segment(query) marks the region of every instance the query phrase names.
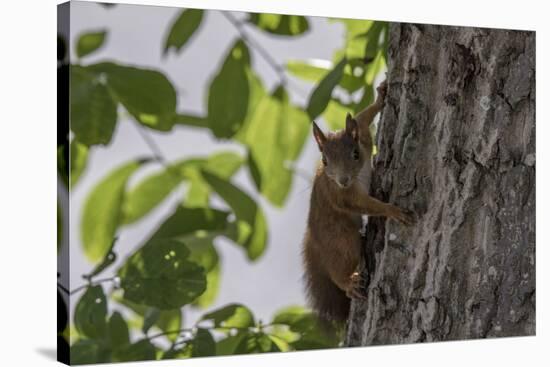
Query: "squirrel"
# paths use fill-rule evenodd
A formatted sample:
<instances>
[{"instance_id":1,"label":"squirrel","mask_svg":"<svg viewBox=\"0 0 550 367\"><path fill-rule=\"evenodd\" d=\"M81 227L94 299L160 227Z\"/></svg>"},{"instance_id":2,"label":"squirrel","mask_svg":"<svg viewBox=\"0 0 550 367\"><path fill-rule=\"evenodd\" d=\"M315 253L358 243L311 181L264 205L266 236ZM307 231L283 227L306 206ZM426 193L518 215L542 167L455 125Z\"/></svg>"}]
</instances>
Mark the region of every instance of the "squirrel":
<instances>
[{"instance_id":1,"label":"squirrel","mask_svg":"<svg viewBox=\"0 0 550 367\"><path fill-rule=\"evenodd\" d=\"M374 102L363 110L354 118L347 113L345 129L325 135L313 120L313 134L322 155L313 183L306 231L303 242L303 261L305 269L304 278L309 304L322 320L331 322L344 323L348 317L351 298L366 298L366 293L361 276L357 270L361 256L361 243L362 215L387 217L407 225L412 225L414 220L411 212L373 198L368 193L372 167L373 140L369 128L376 114L382 110L387 89L387 84L384 80L377 88L378 95Z\"/></svg>"}]
</instances>

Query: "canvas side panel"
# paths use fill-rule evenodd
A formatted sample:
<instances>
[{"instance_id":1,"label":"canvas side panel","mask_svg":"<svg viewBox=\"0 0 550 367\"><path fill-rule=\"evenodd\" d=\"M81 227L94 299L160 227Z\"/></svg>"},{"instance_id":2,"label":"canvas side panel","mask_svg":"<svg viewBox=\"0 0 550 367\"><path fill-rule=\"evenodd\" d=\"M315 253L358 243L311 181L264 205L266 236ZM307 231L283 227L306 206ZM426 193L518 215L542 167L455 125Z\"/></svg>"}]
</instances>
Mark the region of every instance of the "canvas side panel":
<instances>
[{"instance_id":1,"label":"canvas side panel","mask_svg":"<svg viewBox=\"0 0 550 367\"><path fill-rule=\"evenodd\" d=\"M69 333L69 290L70 286L69 275L70 260L68 240L69 236L69 183L70 161L69 126L69 75L70 55L69 51L70 29L70 2L57 5L57 12L57 110L57 196L58 200L57 209L57 318L57 360L66 364L70 364Z\"/></svg>"}]
</instances>

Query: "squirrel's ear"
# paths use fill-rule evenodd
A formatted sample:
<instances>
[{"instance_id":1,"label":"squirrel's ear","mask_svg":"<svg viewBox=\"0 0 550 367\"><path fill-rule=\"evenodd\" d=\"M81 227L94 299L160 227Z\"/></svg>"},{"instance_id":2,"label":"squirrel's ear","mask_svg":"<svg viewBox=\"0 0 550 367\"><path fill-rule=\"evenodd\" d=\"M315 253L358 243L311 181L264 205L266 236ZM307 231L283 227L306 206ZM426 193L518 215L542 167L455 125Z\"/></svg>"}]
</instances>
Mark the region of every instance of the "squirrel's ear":
<instances>
[{"instance_id":1,"label":"squirrel's ear","mask_svg":"<svg viewBox=\"0 0 550 367\"><path fill-rule=\"evenodd\" d=\"M322 151L323 149L324 143L326 142L326 138L323 132L322 131L315 122L314 120L313 123L313 134L318 145L320 150Z\"/></svg>"},{"instance_id":2,"label":"squirrel's ear","mask_svg":"<svg viewBox=\"0 0 550 367\"><path fill-rule=\"evenodd\" d=\"M357 121L352 117L350 113L347 113L346 118L346 132L351 135L353 139L357 139L358 137L358 128Z\"/></svg>"}]
</instances>

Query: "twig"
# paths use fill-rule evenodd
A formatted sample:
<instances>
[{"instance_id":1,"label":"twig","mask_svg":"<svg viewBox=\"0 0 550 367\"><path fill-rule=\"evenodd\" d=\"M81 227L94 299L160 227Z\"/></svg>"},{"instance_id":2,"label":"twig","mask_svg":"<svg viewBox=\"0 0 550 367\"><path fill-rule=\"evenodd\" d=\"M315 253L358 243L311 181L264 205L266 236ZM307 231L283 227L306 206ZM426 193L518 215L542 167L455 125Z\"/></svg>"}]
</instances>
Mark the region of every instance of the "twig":
<instances>
[{"instance_id":1,"label":"twig","mask_svg":"<svg viewBox=\"0 0 550 367\"><path fill-rule=\"evenodd\" d=\"M221 13L236 29L239 33L241 37L248 46L255 49L259 54L277 74L280 80L281 85L285 86L289 86L289 80L286 75L284 67L278 63L272 55L258 42L252 37L248 34L244 27L244 22L239 22L230 12L226 11L221 11ZM307 99L306 92L301 91L295 84L292 89L303 97Z\"/></svg>"},{"instance_id":2,"label":"twig","mask_svg":"<svg viewBox=\"0 0 550 367\"><path fill-rule=\"evenodd\" d=\"M260 326L242 327L227 327L221 326L205 327L201 327L196 325L192 328L184 328L176 330L167 331L163 332L147 337L148 340L163 336L175 334L180 334L186 332L194 333L192 332L198 328L209 330L220 330L218 329L227 330L239 330L244 331L244 330L248 331L251 329L257 328ZM274 325L271 323L269 324L261 325L261 327L269 327Z\"/></svg>"},{"instance_id":3,"label":"twig","mask_svg":"<svg viewBox=\"0 0 550 367\"><path fill-rule=\"evenodd\" d=\"M164 166L167 167L167 163L165 158L160 148L148 133L144 131L144 128L140 126L136 122L136 128L138 132L142 138L148 146L152 152L154 156L154 159Z\"/></svg>"},{"instance_id":4,"label":"twig","mask_svg":"<svg viewBox=\"0 0 550 367\"><path fill-rule=\"evenodd\" d=\"M149 340L163 336L165 336L175 334L180 334L186 332L193 332L193 329L191 328L182 328L184 329L173 330L160 333L147 337Z\"/></svg>"},{"instance_id":5,"label":"twig","mask_svg":"<svg viewBox=\"0 0 550 367\"><path fill-rule=\"evenodd\" d=\"M57 283L57 285L61 290L67 294L70 294L70 291L65 287L61 284L59 283Z\"/></svg>"},{"instance_id":6,"label":"twig","mask_svg":"<svg viewBox=\"0 0 550 367\"><path fill-rule=\"evenodd\" d=\"M248 34L243 27L243 23L238 21L230 12L225 11L221 11L221 14L236 28L240 35L243 40L250 46L258 51L258 52L264 59L275 71L279 76L281 80L281 84L286 85L287 79L283 69L274 58L270 55L268 51L251 37Z\"/></svg>"},{"instance_id":7,"label":"twig","mask_svg":"<svg viewBox=\"0 0 550 367\"><path fill-rule=\"evenodd\" d=\"M88 288L88 287L98 285L105 282L111 281L115 282L118 277L114 276L112 277L106 278L97 280L81 286L76 288L73 290L71 290L69 294L72 295L80 291L81 290Z\"/></svg>"}]
</instances>

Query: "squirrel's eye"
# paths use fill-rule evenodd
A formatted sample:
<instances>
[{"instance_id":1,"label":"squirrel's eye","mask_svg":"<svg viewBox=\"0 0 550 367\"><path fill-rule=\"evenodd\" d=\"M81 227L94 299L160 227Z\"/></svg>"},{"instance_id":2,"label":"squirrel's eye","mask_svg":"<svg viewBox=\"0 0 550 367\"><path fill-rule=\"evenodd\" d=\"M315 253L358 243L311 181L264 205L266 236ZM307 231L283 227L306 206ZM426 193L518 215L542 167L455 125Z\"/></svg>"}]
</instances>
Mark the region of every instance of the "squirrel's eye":
<instances>
[{"instance_id":1,"label":"squirrel's eye","mask_svg":"<svg viewBox=\"0 0 550 367\"><path fill-rule=\"evenodd\" d=\"M354 149L352 152L352 159L356 161L359 160L359 153L357 149Z\"/></svg>"},{"instance_id":2,"label":"squirrel's eye","mask_svg":"<svg viewBox=\"0 0 550 367\"><path fill-rule=\"evenodd\" d=\"M322 162L324 166L327 166L328 163L326 158L324 155L322 158Z\"/></svg>"}]
</instances>

